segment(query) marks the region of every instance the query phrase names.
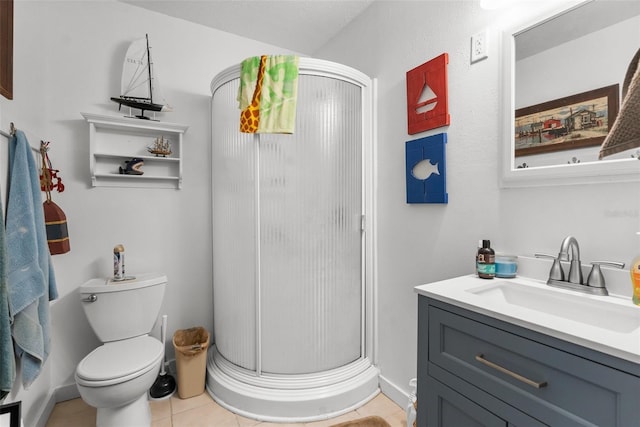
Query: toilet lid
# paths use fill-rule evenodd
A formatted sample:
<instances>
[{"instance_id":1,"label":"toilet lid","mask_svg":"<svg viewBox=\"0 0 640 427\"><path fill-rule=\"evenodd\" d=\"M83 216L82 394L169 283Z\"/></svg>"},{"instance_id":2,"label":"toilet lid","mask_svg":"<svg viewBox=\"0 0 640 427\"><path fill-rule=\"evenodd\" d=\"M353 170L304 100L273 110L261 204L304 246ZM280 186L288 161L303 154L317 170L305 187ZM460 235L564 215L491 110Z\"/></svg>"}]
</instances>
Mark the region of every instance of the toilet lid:
<instances>
[{"instance_id":1,"label":"toilet lid","mask_svg":"<svg viewBox=\"0 0 640 427\"><path fill-rule=\"evenodd\" d=\"M90 381L103 381L125 377L136 373L140 375L153 368L156 362L163 357L163 346L161 342L150 336L145 335L129 339L106 343L94 350L81 361L76 370L77 376Z\"/></svg>"}]
</instances>

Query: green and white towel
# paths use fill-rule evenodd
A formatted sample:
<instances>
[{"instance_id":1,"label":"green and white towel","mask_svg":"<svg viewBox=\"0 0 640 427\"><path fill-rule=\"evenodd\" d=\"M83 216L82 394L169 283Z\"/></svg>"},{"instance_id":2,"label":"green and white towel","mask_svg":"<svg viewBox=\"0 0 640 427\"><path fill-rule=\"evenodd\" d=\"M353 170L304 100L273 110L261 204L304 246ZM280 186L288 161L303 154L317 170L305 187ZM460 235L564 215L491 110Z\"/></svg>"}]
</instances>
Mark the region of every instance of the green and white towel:
<instances>
[{"instance_id":1,"label":"green and white towel","mask_svg":"<svg viewBox=\"0 0 640 427\"><path fill-rule=\"evenodd\" d=\"M283 133L290 134L294 132L295 127L298 83L298 69L299 57L291 55L277 55L275 56L267 56L266 59L259 99L258 98L259 123L256 133ZM257 81L261 61L261 57L252 57L243 61L238 94L239 109L244 110L250 107L255 91L260 87Z\"/></svg>"}]
</instances>

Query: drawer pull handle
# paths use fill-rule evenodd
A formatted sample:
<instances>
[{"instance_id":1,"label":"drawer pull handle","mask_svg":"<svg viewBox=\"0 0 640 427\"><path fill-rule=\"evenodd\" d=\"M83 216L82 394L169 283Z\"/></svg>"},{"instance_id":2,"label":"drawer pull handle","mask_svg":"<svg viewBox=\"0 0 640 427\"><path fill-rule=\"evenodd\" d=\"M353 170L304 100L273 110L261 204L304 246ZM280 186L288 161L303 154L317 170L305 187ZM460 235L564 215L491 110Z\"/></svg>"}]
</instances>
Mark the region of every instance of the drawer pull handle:
<instances>
[{"instance_id":1,"label":"drawer pull handle","mask_svg":"<svg viewBox=\"0 0 640 427\"><path fill-rule=\"evenodd\" d=\"M507 369L488 360L487 360L483 354L479 354L474 357L477 361L487 366L497 370L516 379L529 385L535 388L542 388L547 386L547 381L537 382L527 378Z\"/></svg>"}]
</instances>

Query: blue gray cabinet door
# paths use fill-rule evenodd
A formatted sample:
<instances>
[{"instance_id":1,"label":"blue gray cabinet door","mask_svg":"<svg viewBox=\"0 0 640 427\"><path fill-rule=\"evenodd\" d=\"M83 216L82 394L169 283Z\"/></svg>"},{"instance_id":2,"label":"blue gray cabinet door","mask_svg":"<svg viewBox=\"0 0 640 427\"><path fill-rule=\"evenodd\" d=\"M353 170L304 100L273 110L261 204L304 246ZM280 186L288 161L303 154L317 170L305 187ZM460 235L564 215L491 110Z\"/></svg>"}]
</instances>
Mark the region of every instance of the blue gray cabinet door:
<instances>
[{"instance_id":1,"label":"blue gray cabinet door","mask_svg":"<svg viewBox=\"0 0 640 427\"><path fill-rule=\"evenodd\" d=\"M442 401L434 400L442 387L446 387L468 401L512 425L574 427L590 426L617 427L640 426L637 410L640 399L640 367L636 364L483 315L435 300L420 295L418 306L418 422L420 427L431 426L458 427L454 424L441 424L444 408ZM481 413L470 409L462 412L469 416ZM487 420L479 418L480 426ZM473 407L465 404L464 409Z\"/></svg>"}]
</instances>

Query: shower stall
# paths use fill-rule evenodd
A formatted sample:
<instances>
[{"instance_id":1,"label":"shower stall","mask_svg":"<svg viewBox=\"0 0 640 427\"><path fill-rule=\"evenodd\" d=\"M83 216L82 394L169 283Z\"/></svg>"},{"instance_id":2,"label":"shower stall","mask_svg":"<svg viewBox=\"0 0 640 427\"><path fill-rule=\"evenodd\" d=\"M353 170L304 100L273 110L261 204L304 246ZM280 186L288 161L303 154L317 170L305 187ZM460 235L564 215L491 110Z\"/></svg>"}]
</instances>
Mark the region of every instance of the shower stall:
<instances>
[{"instance_id":1,"label":"shower stall","mask_svg":"<svg viewBox=\"0 0 640 427\"><path fill-rule=\"evenodd\" d=\"M239 83L240 65L228 68L213 78L212 85L213 283L214 345L210 348L207 364L207 389L217 402L236 413L261 420L277 422L310 421L323 419L350 411L378 394L378 370L375 366L373 259L373 183L372 80L357 70L335 63L309 58L300 58L296 125L294 134L244 134L239 132L239 111L236 99Z\"/></svg>"}]
</instances>

